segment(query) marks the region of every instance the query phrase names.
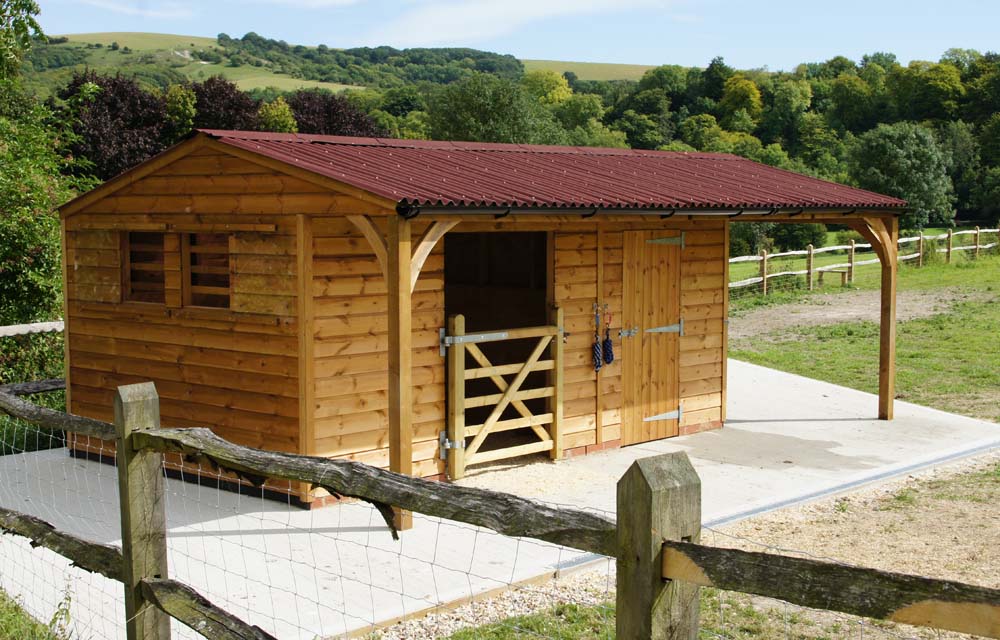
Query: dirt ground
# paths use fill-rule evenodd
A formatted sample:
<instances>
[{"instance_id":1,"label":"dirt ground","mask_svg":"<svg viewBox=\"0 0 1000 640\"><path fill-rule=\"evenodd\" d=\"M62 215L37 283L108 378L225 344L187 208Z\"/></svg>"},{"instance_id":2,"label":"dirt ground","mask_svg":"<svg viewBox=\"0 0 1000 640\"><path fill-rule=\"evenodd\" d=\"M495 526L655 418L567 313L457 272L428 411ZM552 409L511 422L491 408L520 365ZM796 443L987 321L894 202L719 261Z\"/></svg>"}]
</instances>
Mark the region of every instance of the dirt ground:
<instances>
[{"instance_id":1,"label":"dirt ground","mask_svg":"<svg viewBox=\"0 0 1000 640\"><path fill-rule=\"evenodd\" d=\"M733 340L746 339L784 331L796 327L835 324L844 322L865 321L878 322L880 311L880 292L876 290L857 291L831 294L819 294L790 305L765 306L731 317L729 323L729 337ZM946 312L957 303L983 301L995 298L995 294L984 292L964 292L952 289L938 289L931 291L900 291L897 295L897 320L902 321L926 317Z\"/></svg>"}]
</instances>

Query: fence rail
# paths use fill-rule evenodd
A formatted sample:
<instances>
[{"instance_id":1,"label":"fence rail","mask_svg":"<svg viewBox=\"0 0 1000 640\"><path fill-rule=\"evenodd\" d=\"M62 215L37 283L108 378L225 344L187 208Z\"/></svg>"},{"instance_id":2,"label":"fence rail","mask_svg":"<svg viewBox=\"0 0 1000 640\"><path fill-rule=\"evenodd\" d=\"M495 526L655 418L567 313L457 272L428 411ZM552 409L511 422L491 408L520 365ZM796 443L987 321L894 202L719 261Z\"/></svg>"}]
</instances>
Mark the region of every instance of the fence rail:
<instances>
[{"instance_id":1,"label":"fence rail","mask_svg":"<svg viewBox=\"0 0 1000 640\"><path fill-rule=\"evenodd\" d=\"M154 515L163 501L162 460L136 460L145 455L181 454L188 460L211 465L260 486L269 478L306 482L340 496L354 497L374 504L393 531L391 506L463 522L511 536L533 538L617 558L617 633L620 638L696 638L698 631L698 587L704 585L769 596L814 607L1000 638L1000 590L819 561L717 548L698 544L701 515L701 481L683 452L637 460L619 482L617 521L576 509L552 507L509 494L422 480L354 462L263 451L232 444L204 429L160 429L157 396L152 382L120 387L116 395L116 425L44 409L16 396L42 389L58 388L58 381L0 387L0 411L48 429L82 429L93 436L117 440L123 548L89 542L56 530L42 519L0 508L0 531L28 538L32 543L59 553L82 568L125 583L128 639L166 640L170 626L150 623L164 613L209 638L266 640L274 637L212 604L194 589L168 577L165 556L160 567L158 547L166 537L165 520Z\"/></svg>"},{"instance_id":2,"label":"fence rail","mask_svg":"<svg viewBox=\"0 0 1000 640\"><path fill-rule=\"evenodd\" d=\"M823 274L833 272L841 274L843 285L854 283L855 268L880 263L877 258L856 260L856 250L871 249L870 243L857 243L852 240L849 244L815 248L810 244L806 249L771 253L764 250L758 255L735 256L729 259L730 265L755 262L759 264L758 275L729 282L727 287L731 290L757 285L765 296L769 288L769 279L792 276L805 276L808 289L813 290L815 276L821 283ZM937 235L920 235L898 239L898 247L916 243L916 252L898 254L898 261L916 261L917 266L922 266L928 252L925 242L945 240L945 247L934 250L938 254L944 254L948 264L956 251L971 251L974 257L979 257L982 251L1000 248L1000 229L983 229L977 228L958 231L950 230L946 233ZM806 269L787 269L773 272L769 268L774 260L801 257L806 259ZM815 265L815 257L823 253L846 251L847 262L823 265ZM953 238L961 236L974 236L972 244L956 245ZM983 234L997 234L996 241L984 243Z\"/></svg>"}]
</instances>

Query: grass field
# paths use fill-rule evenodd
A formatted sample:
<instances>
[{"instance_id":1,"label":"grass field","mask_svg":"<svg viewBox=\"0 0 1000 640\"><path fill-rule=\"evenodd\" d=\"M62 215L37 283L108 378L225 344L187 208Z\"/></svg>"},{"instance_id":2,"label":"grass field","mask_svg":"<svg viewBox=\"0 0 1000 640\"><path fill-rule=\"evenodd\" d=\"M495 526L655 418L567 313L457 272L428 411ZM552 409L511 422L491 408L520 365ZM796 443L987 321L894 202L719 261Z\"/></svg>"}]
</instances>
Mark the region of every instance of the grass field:
<instances>
[{"instance_id":1,"label":"grass field","mask_svg":"<svg viewBox=\"0 0 1000 640\"><path fill-rule=\"evenodd\" d=\"M648 65L641 65L560 61L546 60L522 60L526 71L541 70L550 70L560 74L566 71L574 72L580 80L639 80L645 72L655 67Z\"/></svg>"},{"instance_id":2,"label":"grass field","mask_svg":"<svg viewBox=\"0 0 1000 640\"><path fill-rule=\"evenodd\" d=\"M57 625L43 625L28 616L15 601L11 600L4 592L0 590L0 640L62 640L61 636L52 628Z\"/></svg>"},{"instance_id":3,"label":"grass field","mask_svg":"<svg viewBox=\"0 0 1000 640\"><path fill-rule=\"evenodd\" d=\"M86 64L32 73L28 78L28 85L42 97L50 95L54 88L66 84L74 71L81 71L87 68L106 73L122 72L128 74L130 67L154 65L175 71L192 81L200 81L218 74L234 82L243 90L272 87L285 91L301 88L322 88L337 92L347 89L349 85L301 79L274 73L266 68L247 65L233 67L226 64L212 64L190 58L190 54L196 50L217 49L216 40L212 38L167 34L119 32L67 34L69 42L58 46L83 48L88 44L103 44L103 49L87 49ZM113 51L108 47L116 41L121 49ZM131 49L130 53L122 52L125 47Z\"/></svg>"}]
</instances>

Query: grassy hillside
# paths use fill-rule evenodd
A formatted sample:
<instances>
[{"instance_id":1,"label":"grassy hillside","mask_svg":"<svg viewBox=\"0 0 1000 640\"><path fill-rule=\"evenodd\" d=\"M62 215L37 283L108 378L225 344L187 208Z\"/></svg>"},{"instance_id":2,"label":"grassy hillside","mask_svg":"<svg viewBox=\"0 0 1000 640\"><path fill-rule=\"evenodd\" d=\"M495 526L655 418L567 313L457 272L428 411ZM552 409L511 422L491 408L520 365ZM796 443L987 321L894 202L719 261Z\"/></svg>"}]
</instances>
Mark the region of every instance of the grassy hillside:
<instances>
[{"instance_id":1,"label":"grassy hillside","mask_svg":"<svg viewBox=\"0 0 1000 640\"><path fill-rule=\"evenodd\" d=\"M550 70L561 74L566 71L574 72L580 80L639 80L646 71L654 66L605 63L573 62L546 60L521 60L527 71L540 70Z\"/></svg>"},{"instance_id":2,"label":"grassy hillside","mask_svg":"<svg viewBox=\"0 0 1000 640\"><path fill-rule=\"evenodd\" d=\"M203 80L214 75L221 75L235 82L244 90L268 87L290 90L301 88L324 88L339 92L348 86L343 84L306 80L275 72L263 66L246 65L232 66L224 62L217 63L196 59L199 53L220 50L214 38L167 34L113 32L64 35L69 41L61 44L34 47L28 58L30 67L25 70L26 83L41 96L47 96L68 82L74 72L89 68L104 73L122 73L135 75L148 86L161 86L170 82ZM117 49L112 50L113 44L117 44Z\"/></svg>"}]
</instances>

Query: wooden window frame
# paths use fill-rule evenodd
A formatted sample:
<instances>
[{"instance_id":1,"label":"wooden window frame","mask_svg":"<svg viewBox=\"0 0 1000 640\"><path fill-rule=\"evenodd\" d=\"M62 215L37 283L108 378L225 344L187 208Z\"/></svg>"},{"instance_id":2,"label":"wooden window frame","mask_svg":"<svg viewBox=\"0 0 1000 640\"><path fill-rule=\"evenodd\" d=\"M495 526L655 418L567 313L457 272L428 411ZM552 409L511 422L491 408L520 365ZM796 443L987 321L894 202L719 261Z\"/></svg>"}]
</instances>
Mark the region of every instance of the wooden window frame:
<instances>
[{"instance_id":1,"label":"wooden window frame","mask_svg":"<svg viewBox=\"0 0 1000 640\"><path fill-rule=\"evenodd\" d=\"M127 230L119 233L119 248L121 256L121 272L120 285L121 289L119 299L121 303L160 306L166 306L166 293L165 289L166 279L166 262L165 258L166 232L141 230ZM143 300L133 298L132 272L133 268L131 233L155 233L161 236L163 261L161 265L161 279L164 285L162 300L157 301Z\"/></svg>"},{"instance_id":2,"label":"wooden window frame","mask_svg":"<svg viewBox=\"0 0 1000 640\"><path fill-rule=\"evenodd\" d=\"M177 309L187 308L221 312L232 312L232 262L233 234L217 232L122 230L119 235L121 275L120 283L121 289L119 304L153 306ZM132 274L133 266L131 244L131 236L135 233L157 233L162 237L163 247L163 262L162 277L164 288L162 299L157 301L142 300L132 298ZM226 241L226 266L227 287L201 286L193 284L192 252L191 237L199 233L208 233L224 237ZM167 245L169 236L175 237L179 248L180 304L175 299L172 303L167 294ZM193 297L199 294L225 297L226 306L202 304L196 304Z\"/></svg>"},{"instance_id":3,"label":"wooden window frame","mask_svg":"<svg viewBox=\"0 0 1000 640\"><path fill-rule=\"evenodd\" d=\"M213 233L211 234L226 237L226 269L227 287L201 286L193 284L194 275L192 263L192 253L198 253L192 250L191 237L199 232L180 232L181 271L181 290L182 294L181 307L186 308L209 309L229 312L232 308L232 243L233 235L229 233ZM193 296L199 294L225 297L226 302L225 306L197 304L193 303Z\"/></svg>"}]
</instances>

